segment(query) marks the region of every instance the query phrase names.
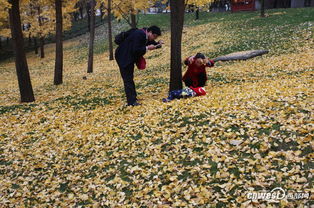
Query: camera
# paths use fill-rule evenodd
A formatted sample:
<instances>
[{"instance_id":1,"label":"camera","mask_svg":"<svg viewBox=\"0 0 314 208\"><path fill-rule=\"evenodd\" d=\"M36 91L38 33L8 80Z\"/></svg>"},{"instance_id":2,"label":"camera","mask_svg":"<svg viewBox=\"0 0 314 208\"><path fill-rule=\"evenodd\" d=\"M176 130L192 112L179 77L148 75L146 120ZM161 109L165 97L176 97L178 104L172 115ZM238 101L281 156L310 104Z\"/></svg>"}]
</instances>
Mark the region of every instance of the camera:
<instances>
[{"instance_id":1,"label":"camera","mask_svg":"<svg viewBox=\"0 0 314 208\"><path fill-rule=\"evenodd\" d=\"M162 46L163 45L159 44L155 46L157 50L158 49L162 47Z\"/></svg>"}]
</instances>

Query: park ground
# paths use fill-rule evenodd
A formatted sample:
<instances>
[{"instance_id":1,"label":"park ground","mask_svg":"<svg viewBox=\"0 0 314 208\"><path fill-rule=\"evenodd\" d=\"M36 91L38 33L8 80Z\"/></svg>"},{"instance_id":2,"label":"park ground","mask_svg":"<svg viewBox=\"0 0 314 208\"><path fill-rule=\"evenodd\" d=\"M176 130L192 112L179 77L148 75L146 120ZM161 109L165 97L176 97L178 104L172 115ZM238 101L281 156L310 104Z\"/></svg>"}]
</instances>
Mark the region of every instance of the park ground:
<instances>
[{"instance_id":1,"label":"park ground","mask_svg":"<svg viewBox=\"0 0 314 208\"><path fill-rule=\"evenodd\" d=\"M218 62L214 68L208 69L207 96L162 103L161 99L167 96L169 86L170 64L169 14L141 16L140 26L155 24L160 25L165 32L162 37L166 44L163 48L146 54L148 65L146 70L135 72L135 80L142 107L126 107L123 87L116 62L108 60L105 26L97 27L94 73L86 74L88 34L64 41L64 83L59 86L53 86L54 54L54 44L46 45L46 59L41 59L31 52L27 55L36 102L29 104L20 104L14 62L10 59L0 62L0 184L0 207L308 207L313 206L313 194L309 199L272 201L260 200L249 200L246 195L250 192L266 192L280 186L287 192L313 192L313 120L314 104L313 100L314 56L313 29L314 19L313 8L269 10L266 18L260 18L258 12L202 14L200 20L195 21L192 14L187 15L183 35L183 58L201 51L212 58L232 52L255 49L269 49L269 54L244 61ZM114 26L117 32L126 26L122 24Z\"/></svg>"}]
</instances>

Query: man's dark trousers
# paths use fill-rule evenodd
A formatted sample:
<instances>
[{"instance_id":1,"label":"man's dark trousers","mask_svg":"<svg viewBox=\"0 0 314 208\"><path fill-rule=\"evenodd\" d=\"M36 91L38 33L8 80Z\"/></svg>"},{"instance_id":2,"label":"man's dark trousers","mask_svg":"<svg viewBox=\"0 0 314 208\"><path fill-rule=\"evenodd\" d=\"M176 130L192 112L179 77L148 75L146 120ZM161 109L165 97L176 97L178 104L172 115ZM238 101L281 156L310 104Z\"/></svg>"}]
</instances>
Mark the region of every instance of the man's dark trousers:
<instances>
[{"instance_id":1,"label":"man's dark trousers","mask_svg":"<svg viewBox=\"0 0 314 208\"><path fill-rule=\"evenodd\" d=\"M134 64L131 64L126 67L119 67L122 78L123 79L124 87L127 99L127 104L130 105L131 105L135 103L137 99L137 94L135 88L135 84L133 79L134 77Z\"/></svg>"}]
</instances>

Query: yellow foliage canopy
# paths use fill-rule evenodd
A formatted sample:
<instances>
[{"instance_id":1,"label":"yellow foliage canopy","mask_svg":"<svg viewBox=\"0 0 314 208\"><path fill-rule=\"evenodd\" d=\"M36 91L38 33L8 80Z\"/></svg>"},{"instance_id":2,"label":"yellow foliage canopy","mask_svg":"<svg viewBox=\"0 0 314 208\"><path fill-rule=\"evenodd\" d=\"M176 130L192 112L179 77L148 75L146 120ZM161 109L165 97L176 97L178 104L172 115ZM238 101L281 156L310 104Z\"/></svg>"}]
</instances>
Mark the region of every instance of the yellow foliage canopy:
<instances>
[{"instance_id":1,"label":"yellow foliage canopy","mask_svg":"<svg viewBox=\"0 0 314 208\"><path fill-rule=\"evenodd\" d=\"M10 7L10 3L9 5L8 1L4 0L0 0L0 35L7 34L8 16L8 10Z\"/></svg>"},{"instance_id":2,"label":"yellow foliage canopy","mask_svg":"<svg viewBox=\"0 0 314 208\"><path fill-rule=\"evenodd\" d=\"M213 2L213 0L186 0L186 4L194 5L197 6L201 7Z\"/></svg>"},{"instance_id":3,"label":"yellow foliage canopy","mask_svg":"<svg viewBox=\"0 0 314 208\"><path fill-rule=\"evenodd\" d=\"M21 2L20 8L21 16L21 20L25 30L23 31L25 36L40 37L44 37L50 34L55 34L55 14L54 1L48 0L26 0ZM11 5L7 1L1 0L0 3L0 36L10 37L9 22L8 13L8 9ZM63 1L63 26L64 30L70 29L71 25L71 16L70 14L77 10L74 7L78 0L72 1Z\"/></svg>"},{"instance_id":4,"label":"yellow foliage canopy","mask_svg":"<svg viewBox=\"0 0 314 208\"><path fill-rule=\"evenodd\" d=\"M141 11L145 10L153 5L156 1L156 0L149 1L145 0L132 0L128 1L122 0L112 0L112 7L113 13L118 19L122 19L122 18L131 14L136 14L140 11ZM102 2L105 6L105 8L108 4L108 0L102 0Z\"/></svg>"}]
</instances>

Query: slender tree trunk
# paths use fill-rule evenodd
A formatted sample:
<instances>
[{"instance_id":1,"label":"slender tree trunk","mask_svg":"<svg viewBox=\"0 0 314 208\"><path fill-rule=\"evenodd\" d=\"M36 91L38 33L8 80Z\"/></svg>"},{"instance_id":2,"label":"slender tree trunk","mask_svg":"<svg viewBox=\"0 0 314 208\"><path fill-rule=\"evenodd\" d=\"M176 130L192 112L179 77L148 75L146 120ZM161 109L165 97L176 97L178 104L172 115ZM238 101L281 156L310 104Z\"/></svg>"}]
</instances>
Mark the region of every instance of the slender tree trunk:
<instances>
[{"instance_id":1,"label":"slender tree trunk","mask_svg":"<svg viewBox=\"0 0 314 208\"><path fill-rule=\"evenodd\" d=\"M10 42L10 38L8 36L6 40L6 45L9 46Z\"/></svg>"},{"instance_id":2,"label":"slender tree trunk","mask_svg":"<svg viewBox=\"0 0 314 208\"><path fill-rule=\"evenodd\" d=\"M40 32L40 39L39 37L40 45L40 57L43 58L45 57L44 50L44 37L42 36L42 32L41 32ZM41 10L40 6L37 7L38 13L38 19L40 30L41 31L43 31L42 30L42 21L41 14Z\"/></svg>"},{"instance_id":3,"label":"slender tree trunk","mask_svg":"<svg viewBox=\"0 0 314 208\"><path fill-rule=\"evenodd\" d=\"M131 26L132 28L136 28L137 26L136 15L134 14L132 14L130 15L131 19Z\"/></svg>"},{"instance_id":4,"label":"slender tree trunk","mask_svg":"<svg viewBox=\"0 0 314 208\"><path fill-rule=\"evenodd\" d=\"M2 50L2 38L0 36L0 50Z\"/></svg>"},{"instance_id":5,"label":"slender tree trunk","mask_svg":"<svg viewBox=\"0 0 314 208\"><path fill-rule=\"evenodd\" d=\"M277 0L274 0L273 8L277 8L277 2L278 4Z\"/></svg>"},{"instance_id":6,"label":"slender tree trunk","mask_svg":"<svg viewBox=\"0 0 314 208\"><path fill-rule=\"evenodd\" d=\"M95 28L95 0L91 0L90 2L91 6L90 13L90 34L89 49L88 62L88 66L87 73L92 73L93 71L93 52L94 46Z\"/></svg>"},{"instance_id":7,"label":"slender tree trunk","mask_svg":"<svg viewBox=\"0 0 314 208\"><path fill-rule=\"evenodd\" d=\"M44 40L45 42L44 37L40 37L40 57L43 58L45 57L44 49L44 45L45 44Z\"/></svg>"},{"instance_id":8,"label":"slender tree trunk","mask_svg":"<svg viewBox=\"0 0 314 208\"><path fill-rule=\"evenodd\" d=\"M182 72L181 53L181 49L182 35L184 19L185 1L186 0L172 0L170 1L171 11L171 59L170 80L170 91L175 90L182 89Z\"/></svg>"},{"instance_id":9,"label":"slender tree trunk","mask_svg":"<svg viewBox=\"0 0 314 208\"><path fill-rule=\"evenodd\" d=\"M83 7L80 7L79 10L81 20L82 19L84 18L83 15Z\"/></svg>"},{"instance_id":10,"label":"slender tree trunk","mask_svg":"<svg viewBox=\"0 0 314 208\"><path fill-rule=\"evenodd\" d=\"M88 31L91 32L91 6L89 1L86 5L86 8L88 20L87 19L88 23Z\"/></svg>"},{"instance_id":11,"label":"slender tree trunk","mask_svg":"<svg viewBox=\"0 0 314 208\"><path fill-rule=\"evenodd\" d=\"M311 5L311 0L305 0L304 5L304 7L310 7Z\"/></svg>"},{"instance_id":12,"label":"slender tree trunk","mask_svg":"<svg viewBox=\"0 0 314 208\"><path fill-rule=\"evenodd\" d=\"M112 9L111 4L112 0L108 0L108 10L107 8L108 14L108 31L109 47L109 60L114 60L113 44L112 27L111 11Z\"/></svg>"},{"instance_id":13,"label":"slender tree trunk","mask_svg":"<svg viewBox=\"0 0 314 208\"><path fill-rule=\"evenodd\" d=\"M35 54L38 54L38 48L37 39L38 38L34 37L34 42Z\"/></svg>"},{"instance_id":14,"label":"slender tree trunk","mask_svg":"<svg viewBox=\"0 0 314 208\"><path fill-rule=\"evenodd\" d=\"M29 34L28 41L28 46L31 47L32 45L32 41L31 34Z\"/></svg>"},{"instance_id":15,"label":"slender tree trunk","mask_svg":"<svg viewBox=\"0 0 314 208\"><path fill-rule=\"evenodd\" d=\"M100 18L100 22L103 22L104 11L103 13L104 6L103 3L101 3L100 8L100 14L101 12Z\"/></svg>"},{"instance_id":16,"label":"slender tree trunk","mask_svg":"<svg viewBox=\"0 0 314 208\"><path fill-rule=\"evenodd\" d=\"M78 20L78 13L77 12L73 12L72 15L74 19L75 22L79 21Z\"/></svg>"},{"instance_id":17,"label":"slender tree trunk","mask_svg":"<svg viewBox=\"0 0 314 208\"><path fill-rule=\"evenodd\" d=\"M24 43L23 36L21 28L21 23L19 7L19 0L11 0L9 1L12 5L12 6L9 10L10 24L11 32L13 40L13 46L15 53L15 59L16 71L18 79L19 91L20 89L21 102L31 102L35 101L31 82L30 77L26 56L24 49Z\"/></svg>"},{"instance_id":18,"label":"slender tree trunk","mask_svg":"<svg viewBox=\"0 0 314 208\"><path fill-rule=\"evenodd\" d=\"M197 20L199 20L199 7L197 7L195 14L196 15L195 18Z\"/></svg>"},{"instance_id":19,"label":"slender tree trunk","mask_svg":"<svg viewBox=\"0 0 314 208\"><path fill-rule=\"evenodd\" d=\"M284 8L291 8L291 0L288 0L284 2Z\"/></svg>"},{"instance_id":20,"label":"slender tree trunk","mask_svg":"<svg viewBox=\"0 0 314 208\"><path fill-rule=\"evenodd\" d=\"M265 0L261 0L261 17L265 17Z\"/></svg>"},{"instance_id":21,"label":"slender tree trunk","mask_svg":"<svg viewBox=\"0 0 314 208\"><path fill-rule=\"evenodd\" d=\"M56 18L56 52L55 67L54 80L54 84L57 85L62 84L63 80L63 45L62 34L63 30L62 15L62 0L55 0Z\"/></svg>"}]
</instances>

